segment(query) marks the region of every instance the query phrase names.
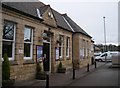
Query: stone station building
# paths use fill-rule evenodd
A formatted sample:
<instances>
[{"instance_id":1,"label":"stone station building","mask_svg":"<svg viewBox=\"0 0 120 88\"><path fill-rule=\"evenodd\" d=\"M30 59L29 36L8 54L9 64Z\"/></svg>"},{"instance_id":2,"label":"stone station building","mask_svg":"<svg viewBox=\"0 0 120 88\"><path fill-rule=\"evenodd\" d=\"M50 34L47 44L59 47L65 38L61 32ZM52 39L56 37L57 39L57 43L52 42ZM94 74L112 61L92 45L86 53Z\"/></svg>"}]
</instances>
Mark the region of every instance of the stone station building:
<instances>
[{"instance_id":1,"label":"stone station building","mask_svg":"<svg viewBox=\"0 0 120 88\"><path fill-rule=\"evenodd\" d=\"M40 2L3 2L2 5L2 18L3 32L0 32L1 33L3 33L2 42L2 57L6 52L8 56L11 64L11 79L15 79L17 81L23 80L34 79L35 78L36 70L36 63L38 62L42 64L43 59L47 59L51 73L55 73L58 65L61 60L63 64L67 69L73 68L72 67L72 61L77 61L77 67L82 67L88 65L86 64L91 64L91 53L90 55L91 47L91 37L70 18L65 14L61 14L50 7L50 5L45 5L44 3ZM72 52L73 49L73 54Z\"/></svg>"}]
</instances>

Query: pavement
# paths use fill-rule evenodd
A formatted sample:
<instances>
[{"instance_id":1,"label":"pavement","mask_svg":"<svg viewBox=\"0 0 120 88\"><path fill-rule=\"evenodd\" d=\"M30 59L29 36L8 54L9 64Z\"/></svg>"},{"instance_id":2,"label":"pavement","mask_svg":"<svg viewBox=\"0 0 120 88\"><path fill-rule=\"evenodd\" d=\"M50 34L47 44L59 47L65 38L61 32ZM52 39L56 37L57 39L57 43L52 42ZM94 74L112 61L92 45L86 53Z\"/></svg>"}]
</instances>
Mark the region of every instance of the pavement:
<instances>
[{"instance_id":1,"label":"pavement","mask_svg":"<svg viewBox=\"0 0 120 88\"><path fill-rule=\"evenodd\" d=\"M66 73L59 73L51 74L53 73L49 74L49 86L69 86L69 84L70 84L76 80L77 80L88 75L92 73L98 69L106 64L105 62L97 62L97 63L96 67L97 66L95 69L95 65L90 65L89 68L89 72L87 72L87 67L85 67L75 70L75 79L74 80L72 79L73 75L72 69L67 70ZM46 80L39 80L35 79L33 80L18 82L16 82L14 86L35 86L33 87L38 86L46 86Z\"/></svg>"},{"instance_id":2,"label":"pavement","mask_svg":"<svg viewBox=\"0 0 120 88\"><path fill-rule=\"evenodd\" d=\"M91 74L90 74L85 77L81 78L77 80L76 80L70 84L69 83L69 87L74 86L78 86L79 87L83 86L83 88L87 86L88 87L95 86L95 87L99 86L101 88L101 87L104 88L105 87L106 88L107 87L118 88L119 85L119 88L120 88L119 83L119 77L118 79L119 75L120 68L115 68L111 67L112 65L112 63L107 63L107 64L101 67L95 71Z\"/></svg>"}]
</instances>

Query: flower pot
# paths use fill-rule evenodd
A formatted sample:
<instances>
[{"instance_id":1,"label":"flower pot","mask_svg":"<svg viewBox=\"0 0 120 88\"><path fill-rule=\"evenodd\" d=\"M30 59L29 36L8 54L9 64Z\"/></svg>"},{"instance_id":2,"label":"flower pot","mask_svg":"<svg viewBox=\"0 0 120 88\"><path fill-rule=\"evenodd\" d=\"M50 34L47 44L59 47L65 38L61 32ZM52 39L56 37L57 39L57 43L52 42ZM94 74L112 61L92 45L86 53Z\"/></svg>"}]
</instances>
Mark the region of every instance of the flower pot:
<instances>
[{"instance_id":1,"label":"flower pot","mask_svg":"<svg viewBox=\"0 0 120 88\"><path fill-rule=\"evenodd\" d=\"M15 80L14 79L10 79L8 80L4 80L3 79L2 84L3 88L5 86L13 86L15 82Z\"/></svg>"},{"instance_id":2,"label":"flower pot","mask_svg":"<svg viewBox=\"0 0 120 88\"><path fill-rule=\"evenodd\" d=\"M47 79L46 78L46 76L45 72L40 72L36 74L36 79L43 80Z\"/></svg>"},{"instance_id":3,"label":"flower pot","mask_svg":"<svg viewBox=\"0 0 120 88\"><path fill-rule=\"evenodd\" d=\"M66 72L66 68L58 68L57 71L57 73L65 73Z\"/></svg>"}]
</instances>

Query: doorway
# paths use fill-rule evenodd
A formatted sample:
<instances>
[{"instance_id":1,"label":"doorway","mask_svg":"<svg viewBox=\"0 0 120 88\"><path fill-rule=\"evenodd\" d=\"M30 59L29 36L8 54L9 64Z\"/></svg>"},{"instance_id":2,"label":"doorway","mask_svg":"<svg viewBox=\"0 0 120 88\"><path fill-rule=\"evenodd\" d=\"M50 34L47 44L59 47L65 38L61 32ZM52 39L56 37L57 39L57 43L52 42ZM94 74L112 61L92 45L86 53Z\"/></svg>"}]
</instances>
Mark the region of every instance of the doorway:
<instances>
[{"instance_id":1,"label":"doorway","mask_svg":"<svg viewBox=\"0 0 120 88\"><path fill-rule=\"evenodd\" d=\"M50 71L50 43L43 43L43 52L44 62L43 60L44 66L44 70L46 71Z\"/></svg>"}]
</instances>

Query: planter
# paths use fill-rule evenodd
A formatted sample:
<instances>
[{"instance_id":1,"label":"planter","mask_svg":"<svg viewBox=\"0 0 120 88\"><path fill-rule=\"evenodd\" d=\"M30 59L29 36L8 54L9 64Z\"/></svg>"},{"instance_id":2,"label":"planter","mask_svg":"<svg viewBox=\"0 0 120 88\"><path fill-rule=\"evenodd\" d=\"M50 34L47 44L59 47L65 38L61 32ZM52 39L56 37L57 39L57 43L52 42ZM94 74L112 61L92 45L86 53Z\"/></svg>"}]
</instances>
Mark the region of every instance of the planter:
<instances>
[{"instance_id":1,"label":"planter","mask_svg":"<svg viewBox=\"0 0 120 88\"><path fill-rule=\"evenodd\" d=\"M65 73L66 72L66 68L59 68L58 70L57 68L57 73Z\"/></svg>"},{"instance_id":2,"label":"planter","mask_svg":"<svg viewBox=\"0 0 120 88\"><path fill-rule=\"evenodd\" d=\"M46 76L45 72L40 72L36 74L36 79L43 80L47 79L46 78Z\"/></svg>"},{"instance_id":3,"label":"planter","mask_svg":"<svg viewBox=\"0 0 120 88\"><path fill-rule=\"evenodd\" d=\"M15 82L15 80L13 79L9 79L11 80L3 80L2 83L2 87L7 86L13 86Z\"/></svg>"}]
</instances>

